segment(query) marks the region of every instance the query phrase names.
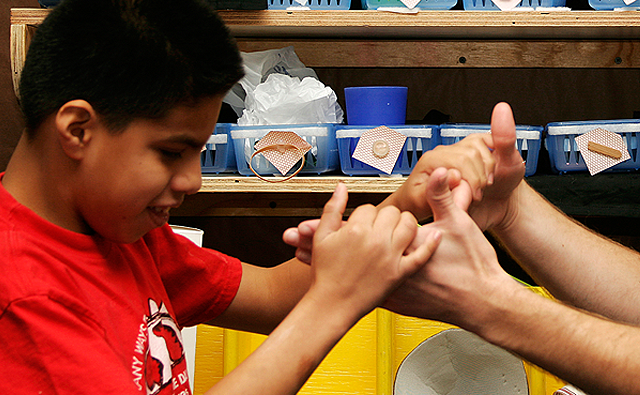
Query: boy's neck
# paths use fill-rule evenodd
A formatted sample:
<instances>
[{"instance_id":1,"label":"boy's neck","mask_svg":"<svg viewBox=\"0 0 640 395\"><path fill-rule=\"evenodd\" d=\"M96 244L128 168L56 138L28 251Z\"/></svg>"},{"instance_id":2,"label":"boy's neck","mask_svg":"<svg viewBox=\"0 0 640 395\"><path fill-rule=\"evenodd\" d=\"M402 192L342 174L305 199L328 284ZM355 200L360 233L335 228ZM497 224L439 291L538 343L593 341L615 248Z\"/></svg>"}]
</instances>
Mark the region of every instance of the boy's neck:
<instances>
[{"instance_id":1,"label":"boy's neck","mask_svg":"<svg viewBox=\"0 0 640 395\"><path fill-rule=\"evenodd\" d=\"M77 225L76 216L71 203L72 199L69 193L73 175L69 172L68 158L61 157L59 149L42 137L30 141L23 133L12 155L2 180L2 185L14 199L48 221L72 231L83 232Z\"/></svg>"}]
</instances>

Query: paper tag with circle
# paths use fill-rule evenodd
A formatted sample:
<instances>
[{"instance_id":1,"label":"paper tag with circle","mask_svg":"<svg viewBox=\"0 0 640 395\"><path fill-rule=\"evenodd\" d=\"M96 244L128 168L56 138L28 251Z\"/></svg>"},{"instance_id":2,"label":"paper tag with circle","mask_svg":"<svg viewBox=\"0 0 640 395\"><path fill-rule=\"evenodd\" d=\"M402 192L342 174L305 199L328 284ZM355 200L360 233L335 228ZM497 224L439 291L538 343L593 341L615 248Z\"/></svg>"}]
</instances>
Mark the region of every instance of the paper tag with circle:
<instances>
[{"instance_id":1,"label":"paper tag with circle","mask_svg":"<svg viewBox=\"0 0 640 395\"><path fill-rule=\"evenodd\" d=\"M594 175L629 159L630 159L626 144L620 135L601 128L597 128L589 132L576 137L575 140L586 165L591 175Z\"/></svg>"},{"instance_id":2,"label":"paper tag with circle","mask_svg":"<svg viewBox=\"0 0 640 395\"><path fill-rule=\"evenodd\" d=\"M391 174L396 162L405 143L407 137L404 135L385 126L381 126L374 129L364 132L361 136L352 156L354 158L387 174Z\"/></svg>"},{"instance_id":3,"label":"paper tag with circle","mask_svg":"<svg viewBox=\"0 0 640 395\"><path fill-rule=\"evenodd\" d=\"M305 157L303 156L313 147L294 132L280 131L271 131L258 141L255 145L256 152L261 154L283 175L287 174L296 163Z\"/></svg>"}]
</instances>

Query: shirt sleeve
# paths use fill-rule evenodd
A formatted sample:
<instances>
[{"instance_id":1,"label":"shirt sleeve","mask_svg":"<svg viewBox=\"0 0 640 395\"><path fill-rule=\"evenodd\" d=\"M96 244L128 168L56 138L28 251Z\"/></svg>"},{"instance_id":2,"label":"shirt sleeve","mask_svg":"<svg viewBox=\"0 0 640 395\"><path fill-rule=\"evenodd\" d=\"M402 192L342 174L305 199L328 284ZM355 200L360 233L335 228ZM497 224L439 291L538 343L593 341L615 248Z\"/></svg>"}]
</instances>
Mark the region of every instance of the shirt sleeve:
<instances>
[{"instance_id":1,"label":"shirt sleeve","mask_svg":"<svg viewBox=\"0 0 640 395\"><path fill-rule=\"evenodd\" d=\"M174 309L179 325L183 326L190 326L209 321L224 312L234 299L238 291L242 275L242 266L239 260L214 250L199 247L185 237L175 234L168 225L150 232L145 238L148 244L157 260L158 269Z\"/></svg>"},{"instance_id":2,"label":"shirt sleeve","mask_svg":"<svg viewBox=\"0 0 640 395\"><path fill-rule=\"evenodd\" d=\"M141 394L133 381L130 359L118 355L105 339L103 330L81 306L74 306L73 302L54 295L35 295L12 302L0 317L0 342L3 346L0 355L0 365L2 369L0 384L0 392L10 394L96 394L100 393Z\"/></svg>"}]
</instances>

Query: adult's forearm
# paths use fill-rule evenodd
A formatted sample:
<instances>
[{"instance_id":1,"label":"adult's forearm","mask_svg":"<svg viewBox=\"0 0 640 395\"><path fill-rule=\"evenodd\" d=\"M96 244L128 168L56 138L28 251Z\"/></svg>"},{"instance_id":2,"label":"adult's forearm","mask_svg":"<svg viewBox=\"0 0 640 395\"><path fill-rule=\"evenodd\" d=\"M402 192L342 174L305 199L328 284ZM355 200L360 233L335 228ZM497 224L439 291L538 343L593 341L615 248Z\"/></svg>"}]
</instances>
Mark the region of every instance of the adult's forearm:
<instances>
[{"instance_id":1,"label":"adult's forearm","mask_svg":"<svg viewBox=\"0 0 640 395\"><path fill-rule=\"evenodd\" d=\"M640 350L640 328L613 322L544 298L521 287L504 295L503 299L490 300L491 322L482 326L479 334L490 341L521 356L525 359L572 383L592 395L603 394L640 394L640 383L637 379L637 373L640 368L640 359L636 358Z\"/></svg>"},{"instance_id":2,"label":"adult's forearm","mask_svg":"<svg viewBox=\"0 0 640 395\"><path fill-rule=\"evenodd\" d=\"M558 298L576 306L620 321L639 324L640 317L640 254L591 231L562 213L523 181L514 193L517 200L516 213L512 222L504 227L492 230L498 239L531 276Z\"/></svg>"}]
</instances>

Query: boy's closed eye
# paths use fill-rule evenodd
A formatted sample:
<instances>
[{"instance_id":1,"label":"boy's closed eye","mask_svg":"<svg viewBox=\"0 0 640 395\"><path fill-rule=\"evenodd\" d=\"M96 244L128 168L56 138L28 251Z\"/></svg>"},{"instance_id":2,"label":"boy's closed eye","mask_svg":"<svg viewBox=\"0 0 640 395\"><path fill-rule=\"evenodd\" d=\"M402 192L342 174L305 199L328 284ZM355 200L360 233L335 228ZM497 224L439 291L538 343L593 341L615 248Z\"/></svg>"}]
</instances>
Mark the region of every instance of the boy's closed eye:
<instances>
[{"instance_id":1,"label":"boy's closed eye","mask_svg":"<svg viewBox=\"0 0 640 395\"><path fill-rule=\"evenodd\" d=\"M159 151L162 157L169 160L177 160L182 158L185 151L184 149L159 149Z\"/></svg>"}]
</instances>

